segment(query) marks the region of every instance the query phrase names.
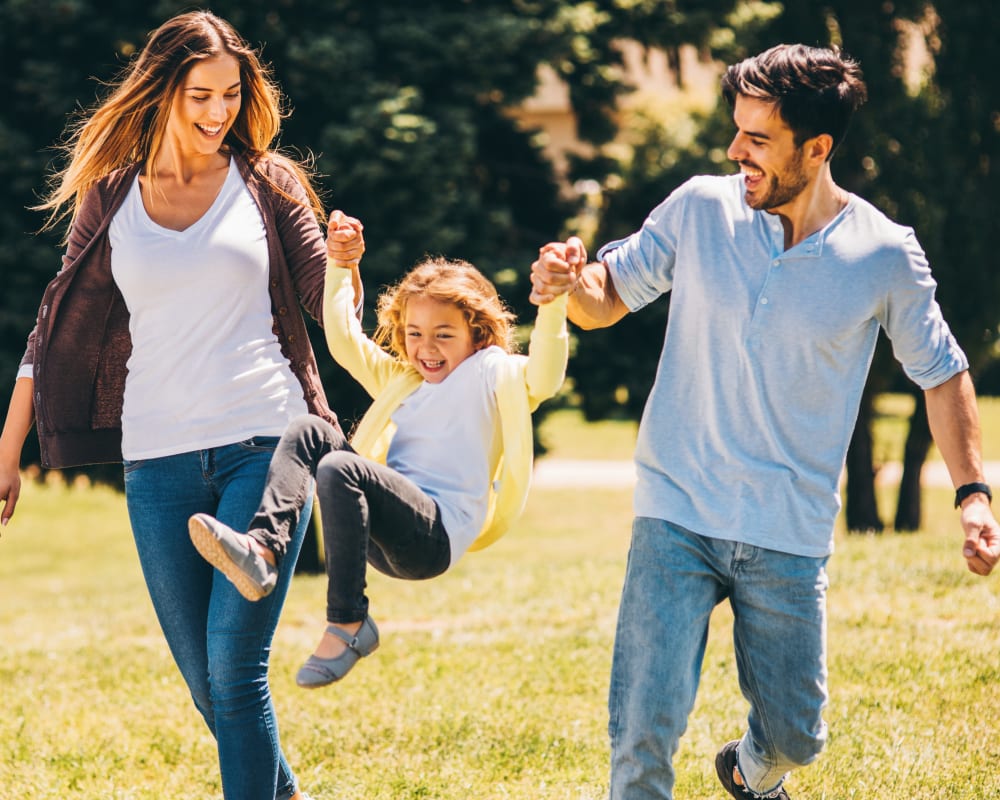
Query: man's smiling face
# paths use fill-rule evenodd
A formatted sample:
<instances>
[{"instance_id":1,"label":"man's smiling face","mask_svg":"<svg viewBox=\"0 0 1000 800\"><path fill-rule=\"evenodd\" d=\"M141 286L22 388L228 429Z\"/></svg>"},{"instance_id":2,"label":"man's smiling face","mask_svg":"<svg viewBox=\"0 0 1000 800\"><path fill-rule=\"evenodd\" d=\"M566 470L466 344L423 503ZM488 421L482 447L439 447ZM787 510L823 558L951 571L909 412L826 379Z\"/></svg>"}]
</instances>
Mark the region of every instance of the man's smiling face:
<instances>
[{"instance_id":1,"label":"man's smiling face","mask_svg":"<svg viewBox=\"0 0 1000 800\"><path fill-rule=\"evenodd\" d=\"M727 151L728 157L739 164L744 177L747 204L754 209L776 212L793 201L809 184L810 178L804 169L804 144L796 145L793 132L780 116L773 102L738 95L735 102L733 117L737 127L737 132Z\"/></svg>"}]
</instances>

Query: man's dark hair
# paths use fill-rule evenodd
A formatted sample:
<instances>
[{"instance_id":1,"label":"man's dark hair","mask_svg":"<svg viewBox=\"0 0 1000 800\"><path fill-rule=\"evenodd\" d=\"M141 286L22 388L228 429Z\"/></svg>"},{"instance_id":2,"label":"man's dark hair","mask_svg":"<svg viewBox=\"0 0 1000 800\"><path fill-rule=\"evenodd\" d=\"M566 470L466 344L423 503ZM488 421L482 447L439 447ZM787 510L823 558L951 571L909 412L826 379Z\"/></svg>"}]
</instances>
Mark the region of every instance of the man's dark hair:
<instances>
[{"instance_id":1,"label":"man's dark hair","mask_svg":"<svg viewBox=\"0 0 1000 800\"><path fill-rule=\"evenodd\" d=\"M738 95L774 103L777 111L792 131L797 146L807 139L826 133L832 137L831 157L845 135L852 115L867 99L867 92L858 63L833 49L781 44L731 66L722 77L722 93L728 104L734 106Z\"/></svg>"}]
</instances>

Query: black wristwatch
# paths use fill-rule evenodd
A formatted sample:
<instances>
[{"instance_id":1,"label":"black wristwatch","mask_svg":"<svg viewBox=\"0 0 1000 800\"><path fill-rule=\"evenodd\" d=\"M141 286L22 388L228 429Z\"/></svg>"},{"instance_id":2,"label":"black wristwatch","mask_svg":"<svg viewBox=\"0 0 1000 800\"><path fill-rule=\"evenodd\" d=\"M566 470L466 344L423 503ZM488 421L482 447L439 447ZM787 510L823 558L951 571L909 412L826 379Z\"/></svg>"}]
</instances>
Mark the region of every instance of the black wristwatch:
<instances>
[{"instance_id":1,"label":"black wristwatch","mask_svg":"<svg viewBox=\"0 0 1000 800\"><path fill-rule=\"evenodd\" d=\"M976 493L981 493L985 494L990 502L992 501L992 492L990 488L987 484L979 482L973 482L961 486L956 490L955 503L955 507L958 508L964 500L969 496Z\"/></svg>"}]
</instances>

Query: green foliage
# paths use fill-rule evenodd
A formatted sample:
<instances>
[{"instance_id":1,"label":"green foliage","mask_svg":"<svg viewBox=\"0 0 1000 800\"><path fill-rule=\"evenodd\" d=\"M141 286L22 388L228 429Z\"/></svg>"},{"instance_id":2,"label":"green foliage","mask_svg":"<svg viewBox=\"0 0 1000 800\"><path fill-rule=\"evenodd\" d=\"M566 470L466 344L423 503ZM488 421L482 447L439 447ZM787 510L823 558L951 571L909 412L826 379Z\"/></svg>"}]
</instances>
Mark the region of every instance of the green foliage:
<instances>
[{"instance_id":1,"label":"green foliage","mask_svg":"<svg viewBox=\"0 0 1000 800\"><path fill-rule=\"evenodd\" d=\"M618 190L608 192L595 239L595 245L628 236L669 193L692 175L731 171L724 158L730 124L720 115L701 115L696 112L691 116L698 134L695 138L682 126L668 128L654 120L645 121L631 159L623 168ZM567 368L580 404L589 421L621 415L631 419L639 419L652 384L663 338L670 298L662 297L636 314L630 314L612 328L585 332Z\"/></svg>"},{"instance_id":2,"label":"green foliage","mask_svg":"<svg viewBox=\"0 0 1000 800\"><path fill-rule=\"evenodd\" d=\"M534 131L521 131L506 111L534 92L538 64L551 63L570 84L582 135L600 144L615 132L609 112L622 86L610 68L620 59L610 44L628 3L565 3L554 0L468 0L429 2L346 0L220 0L212 10L231 21L250 42L263 45L264 56L288 97L291 110L279 144L294 152L314 155L327 203L364 219L368 244L364 275L370 299L426 253L466 258L499 280L502 294L527 323L534 317L527 301L527 271L539 245L556 237L574 208L561 198L550 164L543 157ZM61 138L70 111L90 107L155 26L191 5L170 0L147 4L85 0L1 0L0 55L9 96L0 114L0 178L8 190L0 210L0 231L7 244L0 256L6 289L0 303L0 384L10 385L43 288L59 266L58 236L33 236L43 219L25 208L36 202L55 154L49 147ZM333 405L348 419L357 419L368 400L324 355L326 347L314 326L312 332Z\"/></svg>"},{"instance_id":3,"label":"green foliage","mask_svg":"<svg viewBox=\"0 0 1000 800\"><path fill-rule=\"evenodd\" d=\"M467 258L495 278L505 298L525 322L532 320L526 272L539 244L560 237L578 208L561 197L533 131L521 131L505 112L534 92L537 66L547 62L568 83L581 137L602 145L617 131L611 105L629 88L621 83L616 36L665 49L676 66L679 46L689 43L727 63L782 40L839 45L862 61L872 95L834 163L836 178L916 230L940 282L939 298L978 375L998 359L1000 272L993 268L1000 230L989 217L996 204L998 82L988 80L1000 30L981 24L991 11L985 0L939 4L932 15L922 0L882 4L849 0L818 5L752 0L602 0L566 3L555 0L439 0L428 2L345 0L222 0L212 8L260 45L292 107L280 145L314 157L328 204L363 218L369 245L363 272L370 300L426 252ZM90 105L158 23L190 5L172 0L143 4L89 0L0 0L0 58L9 92L0 114L0 178L7 190L0 208L0 269L5 279L0 306L0 386L10 384L43 287L59 267L58 235L32 235L43 220L26 208L36 202L70 112ZM597 179L608 187L593 245L630 233L662 198L692 173L726 171L725 148L732 130L727 108L711 114L635 124L636 151L624 165L605 157L575 160L571 177ZM583 334L569 373L589 418L638 415L652 379L667 309L665 300L608 331ZM325 345L313 325L314 342L333 404L349 422L359 417L368 399L325 355ZM935 68L920 84L903 69L900 22L919 21ZM896 374L887 353L881 350L874 370L887 384Z\"/></svg>"}]
</instances>

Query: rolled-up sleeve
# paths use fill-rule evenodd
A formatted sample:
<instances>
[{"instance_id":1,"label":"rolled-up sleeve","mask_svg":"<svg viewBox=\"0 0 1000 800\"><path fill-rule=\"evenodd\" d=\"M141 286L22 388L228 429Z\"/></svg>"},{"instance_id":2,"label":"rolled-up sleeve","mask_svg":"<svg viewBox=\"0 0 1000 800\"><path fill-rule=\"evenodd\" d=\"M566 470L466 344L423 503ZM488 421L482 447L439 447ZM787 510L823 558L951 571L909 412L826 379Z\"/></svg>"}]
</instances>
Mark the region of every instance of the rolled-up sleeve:
<instances>
[{"instance_id":1,"label":"rolled-up sleeve","mask_svg":"<svg viewBox=\"0 0 1000 800\"><path fill-rule=\"evenodd\" d=\"M885 301L883 318L879 319L891 342L894 354L909 378L924 390L934 388L970 366L967 358L951 331L935 298L936 282L932 276L926 257L914 234L910 231L897 255Z\"/></svg>"},{"instance_id":2,"label":"rolled-up sleeve","mask_svg":"<svg viewBox=\"0 0 1000 800\"><path fill-rule=\"evenodd\" d=\"M598 251L597 258L605 264L611 275L616 291L629 310L634 312L647 305L671 289L677 250L676 224L683 201L683 190L678 190L651 212L640 229L628 237L607 243Z\"/></svg>"}]
</instances>

